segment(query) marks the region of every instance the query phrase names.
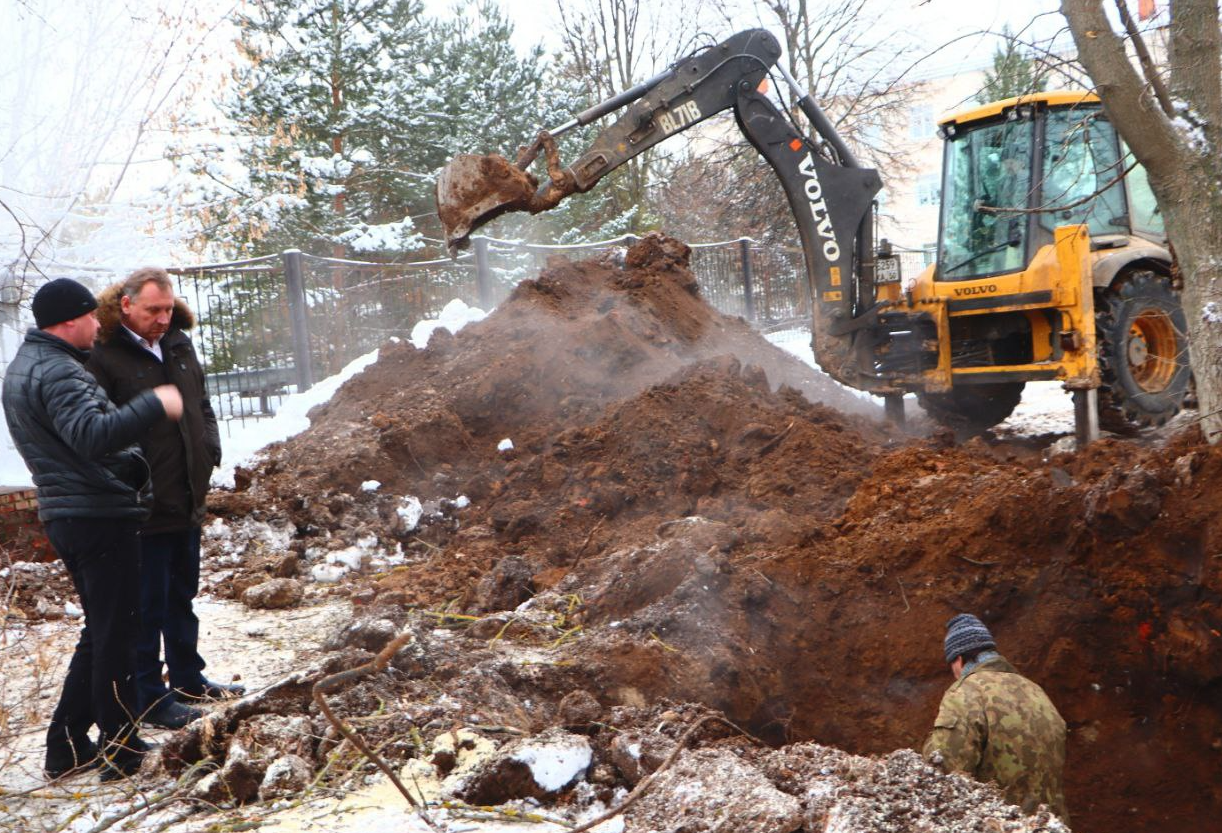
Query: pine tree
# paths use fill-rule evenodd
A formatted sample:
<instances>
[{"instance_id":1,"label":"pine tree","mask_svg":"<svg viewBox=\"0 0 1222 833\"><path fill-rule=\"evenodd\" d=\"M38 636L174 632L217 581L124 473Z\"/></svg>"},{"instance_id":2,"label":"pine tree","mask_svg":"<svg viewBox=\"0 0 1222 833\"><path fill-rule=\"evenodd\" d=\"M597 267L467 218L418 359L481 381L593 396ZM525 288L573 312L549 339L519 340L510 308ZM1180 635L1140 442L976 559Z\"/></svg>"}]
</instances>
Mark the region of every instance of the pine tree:
<instances>
[{"instance_id":1,"label":"pine tree","mask_svg":"<svg viewBox=\"0 0 1222 833\"><path fill-rule=\"evenodd\" d=\"M419 149L403 146L427 129L431 89L417 80L428 35L419 0L263 0L237 16L243 65L235 71L235 90L221 105L236 133L239 176L214 191L208 204L214 229L239 253L256 254L292 246L327 255L411 249L421 244L405 209L420 186L421 172L403 163L420 155ZM207 159L199 169L210 174L217 160Z\"/></svg>"},{"instance_id":2,"label":"pine tree","mask_svg":"<svg viewBox=\"0 0 1222 833\"><path fill-rule=\"evenodd\" d=\"M1001 32L1004 43L995 50L993 58L993 69L985 71L985 83L976 96L977 103L983 104L1021 95L1040 92L1046 89L1048 79L1040 73L1035 61L1023 52L1019 40L1007 25Z\"/></svg>"},{"instance_id":3,"label":"pine tree","mask_svg":"<svg viewBox=\"0 0 1222 833\"><path fill-rule=\"evenodd\" d=\"M204 240L230 255L258 255L293 247L317 254L385 259L441 240L432 194L436 173L457 153L499 152L510 158L542 128L554 126L587 104L577 90L551 70L540 48L517 56L511 42L513 28L494 0L485 0L441 21L424 20L419 0L263 0L238 17L243 64L234 74L234 92L221 101L234 141L214 143L206 155L195 154L195 177L187 191ZM510 214L488 231L508 237L584 239L621 232L625 222L611 211L606 193L576 196L542 219ZM590 131L576 131L562 141L569 160L587 143Z\"/></svg>"}]
</instances>

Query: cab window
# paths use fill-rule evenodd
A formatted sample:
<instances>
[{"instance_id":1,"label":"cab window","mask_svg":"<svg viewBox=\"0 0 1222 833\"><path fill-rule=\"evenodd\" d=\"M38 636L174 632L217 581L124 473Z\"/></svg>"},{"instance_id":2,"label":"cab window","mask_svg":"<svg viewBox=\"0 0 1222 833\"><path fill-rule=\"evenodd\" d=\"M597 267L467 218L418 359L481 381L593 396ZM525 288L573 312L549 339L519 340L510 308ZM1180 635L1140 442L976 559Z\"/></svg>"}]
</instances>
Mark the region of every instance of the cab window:
<instances>
[{"instance_id":1,"label":"cab window","mask_svg":"<svg viewBox=\"0 0 1222 833\"><path fill-rule=\"evenodd\" d=\"M1098 108L1073 107L1050 111L1046 120L1044 161L1042 175L1040 224L1050 232L1058 226L1086 224L1092 235L1128 233L1128 218L1121 175L1125 169L1119 158L1117 138L1114 129Z\"/></svg>"}]
</instances>

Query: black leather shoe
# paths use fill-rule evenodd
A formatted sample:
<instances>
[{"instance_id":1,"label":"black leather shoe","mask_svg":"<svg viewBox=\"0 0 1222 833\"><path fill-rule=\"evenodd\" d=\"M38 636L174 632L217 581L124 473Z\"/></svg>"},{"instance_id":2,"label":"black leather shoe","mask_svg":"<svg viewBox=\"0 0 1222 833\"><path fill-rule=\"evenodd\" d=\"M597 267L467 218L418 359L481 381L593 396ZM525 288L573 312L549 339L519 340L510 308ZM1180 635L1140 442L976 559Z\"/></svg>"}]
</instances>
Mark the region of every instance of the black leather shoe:
<instances>
[{"instance_id":1,"label":"black leather shoe","mask_svg":"<svg viewBox=\"0 0 1222 833\"><path fill-rule=\"evenodd\" d=\"M202 716L203 712L199 709L185 705L172 698L166 697L150 709L141 719L142 724L153 727L171 729L179 729Z\"/></svg>"},{"instance_id":2,"label":"black leather shoe","mask_svg":"<svg viewBox=\"0 0 1222 833\"><path fill-rule=\"evenodd\" d=\"M139 736L128 740L125 745L127 749L134 751L142 755L146 754L158 748L159 744L149 743Z\"/></svg>"},{"instance_id":3,"label":"black leather shoe","mask_svg":"<svg viewBox=\"0 0 1222 833\"><path fill-rule=\"evenodd\" d=\"M137 755L125 754L104 759L102 763L99 778L100 782L106 783L128 778L136 774L139 770L143 761L143 754Z\"/></svg>"},{"instance_id":4,"label":"black leather shoe","mask_svg":"<svg viewBox=\"0 0 1222 833\"><path fill-rule=\"evenodd\" d=\"M97 746L91 741L86 739L75 744L70 742L54 749L48 747L45 758L44 773L48 779L53 780L78 772L96 768L102 763Z\"/></svg>"},{"instance_id":5,"label":"black leather shoe","mask_svg":"<svg viewBox=\"0 0 1222 833\"><path fill-rule=\"evenodd\" d=\"M202 700L220 700L243 696L246 692L245 686L238 683L226 684L210 681L205 679L199 686L176 689L176 693L187 699Z\"/></svg>"},{"instance_id":6,"label":"black leather shoe","mask_svg":"<svg viewBox=\"0 0 1222 833\"><path fill-rule=\"evenodd\" d=\"M104 783L115 781L135 775L139 770L146 754L156 747L138 737L130 735L125 741L105 744L102 752L97 758L100 769L99 780Z\"/></svg>"}]
</instances>

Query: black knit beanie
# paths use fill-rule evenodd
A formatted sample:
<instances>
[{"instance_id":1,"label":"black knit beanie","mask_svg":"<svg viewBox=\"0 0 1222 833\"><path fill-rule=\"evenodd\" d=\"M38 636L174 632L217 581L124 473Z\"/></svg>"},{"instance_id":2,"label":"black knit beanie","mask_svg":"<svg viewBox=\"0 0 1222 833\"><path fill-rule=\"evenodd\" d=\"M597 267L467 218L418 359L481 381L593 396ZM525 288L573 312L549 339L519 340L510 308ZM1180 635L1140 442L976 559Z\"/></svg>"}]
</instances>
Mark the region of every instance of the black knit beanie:
<instances>
[{"instance_id":1,"label":"black knit beanie","mask_svg":"<svg viewBox=\"0 0 1222 833\"><path fill-rule=\"evenodd\" d=\"M974 654L982 650L997 647L992 634L979 618L971 614L959 614L947 621L947 631L944 642L944 652L947 664L951 664L958 656Z\"/></svg>"},{"instance_id":2,"label":"black knit beanie","mask_svg":"<svg viewBox=\"0 0 1222 833\"><path fill-rule=\"evenodd\" d=\"M92 293L84 286L77 281L67 278L58 278L47 283L38 289L32 300L32 308L37 328L42 329L77 318L98 308L98 304Z\"/></svg>"}]
</instances>

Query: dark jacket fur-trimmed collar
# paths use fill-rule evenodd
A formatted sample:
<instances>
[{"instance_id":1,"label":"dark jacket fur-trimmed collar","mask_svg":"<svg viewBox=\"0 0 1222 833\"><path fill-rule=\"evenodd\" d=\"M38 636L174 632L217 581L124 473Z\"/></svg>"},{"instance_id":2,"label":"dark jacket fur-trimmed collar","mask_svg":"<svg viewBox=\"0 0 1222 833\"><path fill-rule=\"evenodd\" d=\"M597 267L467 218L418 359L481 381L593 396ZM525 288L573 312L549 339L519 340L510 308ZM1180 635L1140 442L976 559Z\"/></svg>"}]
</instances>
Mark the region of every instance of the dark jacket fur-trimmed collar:
<instances>
[{"instance_id":1,"label":"dark jacket fur-trimmed collar","mask_svg":"<svg viewBox=\"0 0 1222 833\"><path fill-rule=\"evenodd\" d=\"M100 325L97 340L104 343L109 341L119 332L122 323L120 301L122 284L115 284L105 289L97 296L98 304L97 315ZM169 331L177 330L188 331L195 325L195 316L184 300L176 296Z\"/></svg>"}]
</instances>

